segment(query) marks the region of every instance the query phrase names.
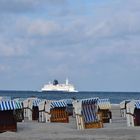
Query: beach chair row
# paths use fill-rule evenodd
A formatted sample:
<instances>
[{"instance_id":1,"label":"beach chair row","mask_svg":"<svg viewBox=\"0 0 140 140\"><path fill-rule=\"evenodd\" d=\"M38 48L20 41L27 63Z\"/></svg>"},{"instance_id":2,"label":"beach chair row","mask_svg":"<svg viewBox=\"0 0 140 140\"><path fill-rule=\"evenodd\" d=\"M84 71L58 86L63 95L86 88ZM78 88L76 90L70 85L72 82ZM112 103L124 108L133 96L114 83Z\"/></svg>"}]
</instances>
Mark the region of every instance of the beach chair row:
<instances>
[{"instance_id":1,"label":"beach chair row","mask_svg":"<svg viewBox=\"0 0 140 140\"><path fill-rule=\"evenodd\" d=\"M17 131L17 122L21 122L25 120L30 120L28 121L36 120L39 122L55 122L68 123L69 121L69 116L72 115L76 118L77 129L96 128L101 128L103 127L103 123L107 122L111 119L110 110L111 106L109 100L96 98L84 99L78 100L66 99L57 101L47 100L43 100L33 97L31 98L23 99L19 98L12 100L6 99L0 100L0 113L4 115L0 115L1 116L0 122L0 132L9 131ZM2 116L5 116L5 114L6 113L10 115L6 115L8 118ZM2 121L3 119L3 123L2 125ZM80 108L78 107L81 106Z\"/></svg>"}]
</instances>

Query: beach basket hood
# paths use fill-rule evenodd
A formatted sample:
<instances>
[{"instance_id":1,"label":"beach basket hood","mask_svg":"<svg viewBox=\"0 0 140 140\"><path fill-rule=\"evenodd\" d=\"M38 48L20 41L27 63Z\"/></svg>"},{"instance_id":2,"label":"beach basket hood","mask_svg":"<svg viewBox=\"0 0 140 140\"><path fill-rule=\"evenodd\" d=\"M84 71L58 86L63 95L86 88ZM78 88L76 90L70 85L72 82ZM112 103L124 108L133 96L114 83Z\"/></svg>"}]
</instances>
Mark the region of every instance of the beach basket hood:
<instances>
[{"instance_id":1,"label":"beach basket hood","mask_svg":"<svg viewBox=\"0 0 140 140\"><path fill-rule=\"evenodd\" d=\"M134 113L135 108L136 109L140 109L140 100L133 100L127 104L127 113L135 114Z\"/></svg>"},{"instance_id":2,"label":"beach basket hood","mask_svg":"<svg viewBox=\"0 0 140 140\"><path fill-rule=\"evenodd\" d=\"M65 101L52 101L50 107L51 105L51 108L64 107L68 106L67 105Z\"/></svg>"},{"instance_id":3,"label":"beach basket hood","mask_svg":"<svg viewBox=\"0 0 140 140\"><path fill-rule=\"evenodd\" d=\"M120 108L122 109L126 109L126 104L130 102L132 100L122 100L124 101L120 102Z\"/></svg>"},{"instance_id":4,"label":"beach basket hood","mask_svg":"<svg viewBox=\"0 0 140 140\"><path fill-rule=\"evenodd\" d=\"M16 109L16 106L14 101L12 100L8 100L6 101L0 101L0 109L1 111L12 110Z\"/></svg>"},{"instance_id":5,"label":"beach basket hood","mask_svg":"<svg viewBox=\"0 0 140 140\"><path fill-rule=\"evenodd\" d=\"M109 100L110 99L99 99L98 101L98 105L99 109L103 109L103 110L107 109L111 109L111 104Z\"/></svg>"}]
</instances>

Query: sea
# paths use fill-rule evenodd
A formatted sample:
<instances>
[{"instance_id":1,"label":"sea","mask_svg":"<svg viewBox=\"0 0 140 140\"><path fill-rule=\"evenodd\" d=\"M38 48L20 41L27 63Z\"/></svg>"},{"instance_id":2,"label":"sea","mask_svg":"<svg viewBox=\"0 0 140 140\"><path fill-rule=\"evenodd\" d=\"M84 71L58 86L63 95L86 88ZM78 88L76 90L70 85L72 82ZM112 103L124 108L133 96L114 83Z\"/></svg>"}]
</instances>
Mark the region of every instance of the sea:
<instances>
[{"instance_id":1,"label":"sea","mask_svg":"<svg viewBox=\"0 0 140 140\"><path fill-rule=\"evenodd\" d=\"M17 91L11 90L5 91L7 90L1 90L0 92L0 96L7 96L11 98L11 99L16 98L24 98L33 97L37 97L41 99L53 100L68 99L82 99L98 97L101 98L105 98L109 99L112 104L118 104L122 101L125 100L140 99L140 92L110 92L94 91L87 91L71 92L49 92L33 91Z\"/></svg>"}]
</instances>

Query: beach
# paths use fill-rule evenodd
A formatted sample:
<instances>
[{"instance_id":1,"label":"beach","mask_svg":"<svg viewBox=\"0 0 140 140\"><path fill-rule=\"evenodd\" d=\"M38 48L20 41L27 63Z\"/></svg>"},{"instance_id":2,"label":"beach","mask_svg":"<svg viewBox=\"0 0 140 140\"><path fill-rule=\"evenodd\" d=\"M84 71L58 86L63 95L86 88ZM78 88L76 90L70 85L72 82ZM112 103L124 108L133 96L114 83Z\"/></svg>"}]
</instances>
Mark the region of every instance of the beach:
<instances>
[{"instance_id":1,"label":"beach","mask_svg":"<svg viewBox=\"0 0 140 140\"><path fill-rule=\"evenodd\" d=\"M139 140L140 138L140 127L127 127L127 123L125 118L120 117L120 112L119 105L112 105L111 109L112 113L112 122L110 123L104 123L104 127L103 128L93 129L77 130L76 126L76 122L74 117L70 117L70 119L69 123L40 123L36 121L27 121L21 122L17 124L17 132L5 132L0 134L0 140L57 140L55 139L60 140Z\"/></svg>"}]
</instances>

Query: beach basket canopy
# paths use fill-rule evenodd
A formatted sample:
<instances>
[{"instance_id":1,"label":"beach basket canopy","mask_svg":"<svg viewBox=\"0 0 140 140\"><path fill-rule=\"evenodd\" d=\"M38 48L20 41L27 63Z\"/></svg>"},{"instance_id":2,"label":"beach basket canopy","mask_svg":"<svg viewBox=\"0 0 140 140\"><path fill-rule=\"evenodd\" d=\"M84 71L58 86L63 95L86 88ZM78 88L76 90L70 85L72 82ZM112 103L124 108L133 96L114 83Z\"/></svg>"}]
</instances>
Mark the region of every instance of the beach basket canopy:
<instances>
[{"instance_id":1,"label":"beach basket canopy","mask_svg":"<svg viewBox=\"0 0 140 140\"><path fill-rule=\"evenodd\" d=\"M50 108L61 107L66 107L67 105L65 101L52 101L50 106L52 107Z\"/></svg>"},{"instance_id":2,"label":"beach basket canopy","mask_svg":"<svg viewBox=\"0 0 140 140\"><path fill-rule=\"evenodd\" d=\"M12 110L16 109L15 101L11 100L7 100L5 101L0 101L0 111Z\"/></svg>"},{"instance_id":3,"label":"beach basket canopy","mask_svg":"<svg viewBox=\"0 0 140 140\"><path fill-rule=\"evenodd\" d=\"M126 104L130 102L132 100L122 100L124 101L120 102L120 107L121 109L125 109L126 108Z\"/></svg>"},{"instance_id":4,"label":"beach basket canopy","mask_svg":"<svg viewBox=\"0 0 140 140\"><path fill-rule=\"evenodd\" d=\"M101 109L111 109L111 104L109 100L110 99L99 99L98 102L98 107Z\"/></svg>"},{"instance_id":5,"label":"beach basket canopy","mask_svg":"<svg viewBox=\"0 0 140 140\"><path fill-rule=\"evenodd\" d=\"M81 99L82 104L97 104L97 103L99 99L98 97L94 98Z\"/></svg>"}]
</instances>

